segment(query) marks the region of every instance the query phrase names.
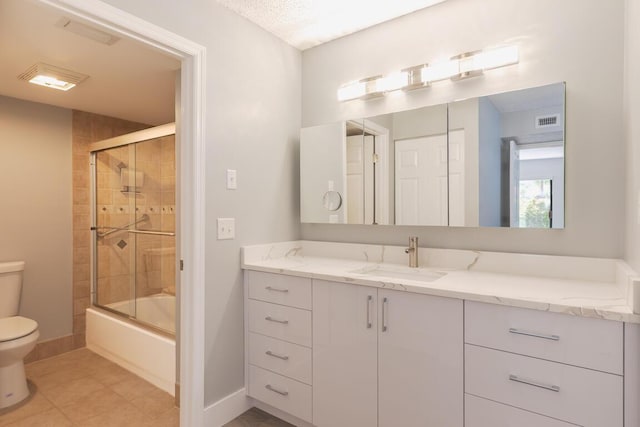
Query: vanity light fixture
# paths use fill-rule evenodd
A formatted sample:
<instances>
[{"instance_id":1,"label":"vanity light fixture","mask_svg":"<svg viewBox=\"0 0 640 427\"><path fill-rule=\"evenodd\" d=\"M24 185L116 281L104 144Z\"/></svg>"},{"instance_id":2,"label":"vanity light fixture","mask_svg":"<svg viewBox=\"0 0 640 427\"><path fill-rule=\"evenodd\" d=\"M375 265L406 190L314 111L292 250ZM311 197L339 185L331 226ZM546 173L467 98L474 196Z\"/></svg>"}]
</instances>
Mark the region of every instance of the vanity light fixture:
<instances>
[{"instance_id":1,"label":"vanity light fixture","mask_svg":"<svg viewBox=\"0 0 640 427\"><path fill-rule=\"evenodd\" d=\"M338 101L345 101L359 99L369 99L373 97L381 96L388 92L401 89L407 91L427 87L433 82L449 79L459 80L481 75L483 71L519 63L519 51L517 46L506 46L497 48L461 54L444 61L436 62L430 65L419 65L394 73L384 76L373 77L346 84L338 89Z\"/></svg>"},{"instance_id":2,"label":"vanity light fixture","mask_svg":"<svg viewBox=\"0 0 640 427\"><path fill-rule=\"evenodd\" d=\"M375 76L343 85L338 91L338 99L341 101L346 101L356 99L369 99L381 96L385 93L378 88L386 83L380 83L378 82L384 78L381 76Z\"/></svg>"},{"instance_id":3,"label":"vanity light fixture","mask_svg":"<svg viewBox=\"0 0 640 427\"><path fill-rule=\"evenodd\" d=\"M405 87L409 84L409 78L410 76L408 71L402 71L387 75L376 80L376 88L377 92L388 92L397 90L401 89Z\"/></svg>"},{"instance_id":4,"label":"vanity light fixture","mask_svg":"<svg viewBox=\"0 0 640 427\"><path fill-rule=\"evenodd\" d=\"M90 76L43 63L37 63L17 77L30 83L50 88L64 91L68 91Z\"/></svg>"}]
</instances>

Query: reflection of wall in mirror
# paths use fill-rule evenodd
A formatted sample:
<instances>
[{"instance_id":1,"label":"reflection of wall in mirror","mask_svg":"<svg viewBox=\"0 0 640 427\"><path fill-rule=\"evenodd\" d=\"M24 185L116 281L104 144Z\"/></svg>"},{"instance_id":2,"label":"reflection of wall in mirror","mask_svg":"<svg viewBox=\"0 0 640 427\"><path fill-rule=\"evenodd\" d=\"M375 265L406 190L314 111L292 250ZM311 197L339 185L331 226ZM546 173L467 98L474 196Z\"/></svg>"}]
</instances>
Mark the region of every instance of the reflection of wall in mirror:
<instances>
[{"instance_id":1,"label":"reflection of wall in mirror","mask_svg":"<svg viewBox=\"0 0 640 427\"><path fill-rule=\"evenodd\" d=\"M455 145L449 149L453 152L460 152L460 158L456 160L456 167L452 169L454 175L450 177L451 182L449 198L452 201L449 214L451 226L478 226L479 186L479 103L477 98L452 103L448 106L449 142Z\"/></svg>"},{"instance_id":2,"label":"reflection of wall in mirror","mask_svg":"<svg viewBox=\"0 0 640 427\"><path fill-rule=\"evenodd\" d=\"M480 226L501 227L501 145L502 129L501 114L487 97L479 98L479 165L479 199L478 222Z\"/></svg>"},{"instance_id":3,"label":"reflection of wall in mirror","mask_svg":"<svg viewBox=\"0 0 640 427\"><path fill-rule=\"evenodd\" d=\"M330 212L323 206L323 196L331 187L342 195L343 199L348 199L345 185L346 153L345 141L346 135L346 129L344 121L333 124L305 128L301 129L300 150L301 221L313 223L345 222L345 212L347 208L345 203L338 211Z\"/></svg>"}]
</instances>

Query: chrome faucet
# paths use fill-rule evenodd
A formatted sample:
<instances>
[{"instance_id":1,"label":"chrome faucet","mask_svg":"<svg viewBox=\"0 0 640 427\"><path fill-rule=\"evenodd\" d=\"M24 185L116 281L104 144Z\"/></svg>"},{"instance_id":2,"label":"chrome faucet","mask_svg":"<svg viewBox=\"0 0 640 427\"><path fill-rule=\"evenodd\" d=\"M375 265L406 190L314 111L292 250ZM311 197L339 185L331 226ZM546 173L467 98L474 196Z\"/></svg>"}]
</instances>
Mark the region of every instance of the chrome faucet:
<instances>
[{"instance_id":1,"label":"chrome faucet","mask_svg":"<svg viewBox=\"0 0 640 427\"><path fill-rule=\"evenodd\" d=\"M409 254L409 267L414 268L418 268L418 237L409 237L409 247L405 249L405 253Z\"/></svg>"}]
</instances>

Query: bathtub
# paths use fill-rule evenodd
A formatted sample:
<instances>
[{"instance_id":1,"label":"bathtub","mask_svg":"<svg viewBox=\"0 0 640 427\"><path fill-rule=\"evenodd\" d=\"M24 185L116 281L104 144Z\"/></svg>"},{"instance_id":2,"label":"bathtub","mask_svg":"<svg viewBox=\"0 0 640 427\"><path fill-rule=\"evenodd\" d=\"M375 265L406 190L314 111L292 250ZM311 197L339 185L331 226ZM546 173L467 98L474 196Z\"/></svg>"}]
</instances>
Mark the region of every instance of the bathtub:
<instances>
[{"instance_id":1,"label":"bathtub","mask_svg":"<svg viewBox=\"0 0 640 427\"><path fill-rule=\"evenodd\" d=\"M145 379L173 396L175 392L176 368L176 350L175 339L169 337L138 325L133 321L121 318L117 315L96 307L86 309L86 342L87 348ZM155 325L163 329L175 331L175 297L168 295L156 295L136 300L136 312L138 317L145 322ZM128 313L129 302L110 304L109 308Z\"/></svg>"}]
</instances>

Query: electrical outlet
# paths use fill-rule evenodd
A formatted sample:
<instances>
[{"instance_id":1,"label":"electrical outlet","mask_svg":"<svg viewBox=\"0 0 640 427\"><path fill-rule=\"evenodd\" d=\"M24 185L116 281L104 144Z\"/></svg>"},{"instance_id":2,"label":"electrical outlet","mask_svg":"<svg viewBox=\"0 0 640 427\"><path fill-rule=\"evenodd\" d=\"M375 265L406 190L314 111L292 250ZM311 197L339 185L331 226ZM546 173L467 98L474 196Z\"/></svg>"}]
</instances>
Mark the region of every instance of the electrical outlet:
<instances>
[{"instance_id":1,"label":"electrical outlet","mask_svg":"<svg viewBox=\"0 0 640 427\"><path fill-rule=\"evenodd\" d=\"M237 172L236 170L228 169L226 174L227 182L227 189L237 189Z\"/></svg>"},{"instance_id":2,"label":"electrical outlet","mask_svg":"<svg viewBox=\"0 0 640 427\"><path fill-rule=\"evenodd\" d=\"M217 218L217 240L235 239L235 218Z\"/></svg>"}]
</instances>

